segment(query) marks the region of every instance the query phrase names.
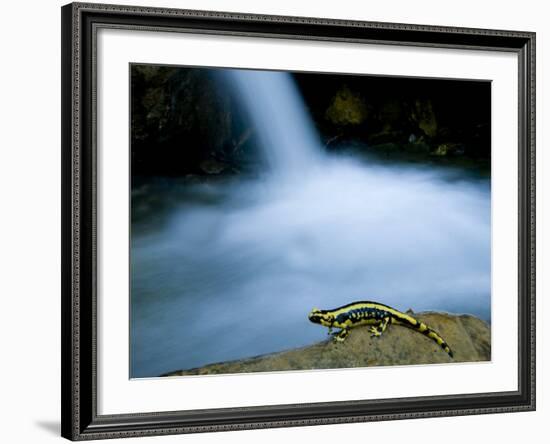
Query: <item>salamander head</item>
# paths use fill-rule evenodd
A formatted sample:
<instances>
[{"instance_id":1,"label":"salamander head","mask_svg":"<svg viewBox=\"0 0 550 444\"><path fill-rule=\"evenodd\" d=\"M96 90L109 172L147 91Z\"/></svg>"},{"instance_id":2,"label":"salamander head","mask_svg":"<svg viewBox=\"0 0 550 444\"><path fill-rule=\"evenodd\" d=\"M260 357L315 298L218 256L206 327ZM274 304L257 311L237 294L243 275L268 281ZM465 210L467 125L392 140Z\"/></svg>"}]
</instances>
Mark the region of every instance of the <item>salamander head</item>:
<instances>
[{"instance_id":1,"label":"salamander head","mask_svg":"<svg viewBox=\"0 0 550 444\"><path fill-rule=\"evenodd\" d=\"M308 317L311 322L322 325L328 327L332 327L335 319L334 316L325 310L320 310L314 307L310 313L309 313Z\"/></svg>"}]
</instances>

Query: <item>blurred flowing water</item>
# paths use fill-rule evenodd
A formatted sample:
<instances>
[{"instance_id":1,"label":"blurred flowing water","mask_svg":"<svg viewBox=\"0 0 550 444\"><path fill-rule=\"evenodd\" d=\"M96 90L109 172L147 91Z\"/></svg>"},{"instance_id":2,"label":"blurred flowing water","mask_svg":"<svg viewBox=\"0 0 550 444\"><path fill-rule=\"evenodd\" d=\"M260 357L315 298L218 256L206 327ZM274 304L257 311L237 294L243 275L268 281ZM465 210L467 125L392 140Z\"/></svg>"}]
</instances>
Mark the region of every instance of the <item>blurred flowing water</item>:
<instances>
[{"instance_id":1,"label":"blurred flowing water","mask_svg":"<svg viewBox=\"0 0 550 444\"><path fill-rule=\"evenodd\" d=\"M319 137L313 124L305 109L305 105L290 74L282 72L243 70L225 70L221 74L225 79L236 91L244 111L250 120L258 135L260 147L265 158L270 167L270 173L277 176L277 182L285 181L293 176L301 175L305 169L313 168L322 154Z\"/></svg>"},{"instance_id":2,"label":"blurred flowing water","mask_svg":"<svg viewBox=\"0 0 550 444\"><path fill-rule=\"evenodd\" d=\"M133 210L140 209L140 217L132 221L131 256L131 377L154 377L173 370L192 368L215 362L244 358L310 344L327 338L325 329L308 322L307 315L312 307L332 308L357 300L375 300L402 310L436 310L474 314L490 322L491 230L490 181L460 169L363 160L323 154L291 78L285 73L271 73L263 79L255 72L234 71L233 80L254 119L255 126L267 132L261 139L273 170L260 178L191 185L165 178L133 190Z\"/></svg>"}]
</instances>

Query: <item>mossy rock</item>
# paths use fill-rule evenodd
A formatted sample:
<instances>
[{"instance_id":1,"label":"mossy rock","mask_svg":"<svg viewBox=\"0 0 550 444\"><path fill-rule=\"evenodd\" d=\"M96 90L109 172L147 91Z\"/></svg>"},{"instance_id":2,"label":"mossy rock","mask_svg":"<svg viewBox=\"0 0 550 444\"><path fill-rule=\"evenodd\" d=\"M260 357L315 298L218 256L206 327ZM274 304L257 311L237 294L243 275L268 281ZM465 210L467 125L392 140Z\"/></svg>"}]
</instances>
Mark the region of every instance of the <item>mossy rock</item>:
<instances>
[{"instance_id":1,"label":"mossy rock","mask_svg":"<svg viewBox=\"0 0 550 444\"><path fill-rule=\"evenodd\" d=\"M438 127L436 116L434 112L432 102L429 100L415 100L414 107L411 113L411 118L426 135L433 138L437 135Z\"/></svg>"},{"instance_id":2,"label":"mossy rock","mask_svg":"<svg viewBox=\"0 0 550 444\"><path fill-rule=\"evenodd\" d=\"M465 149L463 145L454 143L441 143L437 147L431 154L435 156L457 156L464 155Z\"/></svg>"},{"instance_id":3,"label":"mossy rock","mask_svg":"<svg viewBox=\"0 0 550 444\"><path fill-rule=\"evenodd\" d=\"M333 124L338 126L359 125L365 121L368 115L367 107L362 98L357 94L353 92L346 86L344 86L337 92L332 101L325 114L326 119Z\"/></svg>"}]
</instances>

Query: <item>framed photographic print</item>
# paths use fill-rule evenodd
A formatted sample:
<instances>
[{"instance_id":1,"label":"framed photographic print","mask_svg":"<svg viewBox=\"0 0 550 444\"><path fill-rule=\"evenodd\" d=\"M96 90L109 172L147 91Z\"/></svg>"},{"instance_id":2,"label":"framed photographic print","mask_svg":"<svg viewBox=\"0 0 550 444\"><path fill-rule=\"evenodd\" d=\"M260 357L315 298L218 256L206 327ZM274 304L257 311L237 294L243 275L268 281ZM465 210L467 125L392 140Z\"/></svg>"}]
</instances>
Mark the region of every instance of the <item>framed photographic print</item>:
<instances>
[{"instance_id":1,"label":"framed photographic print","mask_svg":"<svg viewBox=\"0 0 550 444\"><path fill-rule=\"evenodd\" d=\"M525 32L74 3L62 7L62 436L76 440L534 410L535 394L535 34Z\"/></svg>"}]
</instances>

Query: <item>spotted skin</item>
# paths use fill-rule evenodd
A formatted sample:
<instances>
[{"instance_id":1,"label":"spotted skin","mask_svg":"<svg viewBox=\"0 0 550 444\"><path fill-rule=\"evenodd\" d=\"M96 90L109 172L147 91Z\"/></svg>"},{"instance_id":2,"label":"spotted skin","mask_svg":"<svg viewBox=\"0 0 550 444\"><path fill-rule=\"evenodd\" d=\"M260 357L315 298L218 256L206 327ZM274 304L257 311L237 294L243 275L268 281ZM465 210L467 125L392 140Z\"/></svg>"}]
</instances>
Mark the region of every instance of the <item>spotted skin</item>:
<instances>
[{"instance_id":1,"label":"spotted skin","mask_svg":"<svg viewBox=\"0 0 550 444\"><path fill-rule=\"evenodd\" d=\"M315 308L309 313L309 321L328 327L329 331L335 341L340 342L344 341L349 335L351 329L360 326L370 326L369 330L373 337L380 337L385 331L390 324L401 325L412 329L428 337L438 344L452 359L453 353L450 348L441 336L431 328L424 323L407 314L386 305L370 301L360 301L348 304L332 310L322 310ZM341 330L332 334L332 328L337 328Z\"/></svg>"}]
</instances>

